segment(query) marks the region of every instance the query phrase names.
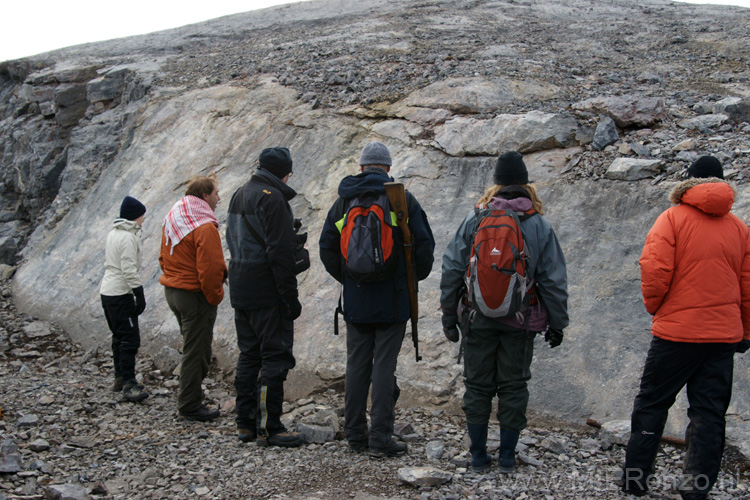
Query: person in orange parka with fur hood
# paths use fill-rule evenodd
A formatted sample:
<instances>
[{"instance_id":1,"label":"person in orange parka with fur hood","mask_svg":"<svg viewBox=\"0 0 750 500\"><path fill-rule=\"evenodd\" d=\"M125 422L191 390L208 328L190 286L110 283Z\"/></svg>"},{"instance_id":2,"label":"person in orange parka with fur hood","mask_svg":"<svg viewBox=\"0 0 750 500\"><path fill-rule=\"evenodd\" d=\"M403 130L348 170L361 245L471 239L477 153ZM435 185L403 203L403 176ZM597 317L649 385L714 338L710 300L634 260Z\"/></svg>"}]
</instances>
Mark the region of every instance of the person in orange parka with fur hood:
<instances>
[{"instance_id":1,"label":"person in orange parka with fur hood","mask_svg":"<svg viewBox=\"0 0 750 500\"><path fill-rule=\"evenodd\" d=\"M735 198L735 191L723 178L722 166L715 157L702 156L689 167L687 179L676 186L669 198L675 205L661 214L648 234L640 259L642 295L647 311L653 315L652 328L653 339L646 360L639 393L635 399L625 463L622 488L625 492L641 495L646 493L668 412L680 390L687 385L689 423L686 433L687 448L682 479L679 489L683 499L705 499L718 476L725 440L725 414L731 398L734 352L746 352L750 344L750 232L747 225L730 212Z\"/></svg>"}]
</instances>

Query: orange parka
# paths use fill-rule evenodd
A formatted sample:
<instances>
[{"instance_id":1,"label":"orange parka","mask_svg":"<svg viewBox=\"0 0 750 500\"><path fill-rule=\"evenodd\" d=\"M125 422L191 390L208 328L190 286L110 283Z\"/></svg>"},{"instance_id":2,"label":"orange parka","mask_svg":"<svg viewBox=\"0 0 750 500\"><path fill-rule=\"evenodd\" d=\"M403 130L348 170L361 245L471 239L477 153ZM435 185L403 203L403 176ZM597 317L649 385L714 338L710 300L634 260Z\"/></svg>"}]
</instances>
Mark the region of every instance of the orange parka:
<instances>
[{"instance_id":1,"label":"orange parka","mask_svg":"<svg viewBox=\"0 0 750 500\"><path fill-rule=\"evenodd\" d=\"M699 343L734 343L750 338L750 231L747 225L730 212L734 202L735 192L729 184L716 178L704 179L689 179L678 184L670 195L670 201L677 204L661 214L648 234L640 259L642 295L647 311L653 315L652 334L668 341Z\"/></svg>"},{"instance_id":2,"label":"orange parka","mask_svg":"<svg viewBox=\"0 0 750 500\"><path fill-rule=\"evenodd\" d=\"M217 228L213 224L207 223L198 227L185 236L174 248L170 245L163 231L159 261L163 274L160 279L161 284L168 287L203 293L208 303L215 306L219 305L224 296L223 282L227 276L227 269L224 258L220 237Z\"/></svg>"}]
</instances>

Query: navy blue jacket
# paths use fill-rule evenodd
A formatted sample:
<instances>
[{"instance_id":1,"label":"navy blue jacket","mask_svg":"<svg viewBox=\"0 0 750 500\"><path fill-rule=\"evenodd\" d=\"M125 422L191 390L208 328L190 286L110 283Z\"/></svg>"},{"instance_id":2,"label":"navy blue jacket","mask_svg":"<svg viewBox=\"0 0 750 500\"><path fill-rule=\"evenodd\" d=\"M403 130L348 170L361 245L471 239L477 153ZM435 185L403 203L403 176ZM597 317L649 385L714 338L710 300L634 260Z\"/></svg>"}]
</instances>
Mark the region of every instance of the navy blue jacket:
<instances>
[{"instance_id":1,"label":"navy blue jacket","mask_svg":"<svg viewBox=\"0 0 750 500\"><path fill-rule=\"evenodd\" d=\"M387 323L406 322L410 316L408 293L401 231L394 226L394 246L398 256L396 271L392 277L380 282L358 282L343 273L343 258L340 247L341 234L335 223L343 218L349 200L365 192L380 194L385 192L384 183L394 181L384 170L372 166L358 175L348 176L341 181L338 190L339 198L330 209L320 236L320 257L327 271L338 281L343 284L343 309L345 321L352 323ZM425 213L414 196L407 191L408 224L415 243L415 271L418 280L424 280L429 274L433 266L435 241Z\"/></svg>"},{"instance_id":2,"label":"navy blue jacket","mask_svg":"<svg viewBox=\"0 0 750 500\"><path fill-rule=\"evenodd\" d=\"M269 171L259 169L246 184L233 194L228 211L226 238L231 257L229 264L229 289L232 308L250 310L261 309L292 302L298 295L294 256L296 241L293 226L293 215L289 202L297 193ZM247 223L251 224L253 228L264 241L265 247L247 230Z\"/></svg>"}]
</instances>

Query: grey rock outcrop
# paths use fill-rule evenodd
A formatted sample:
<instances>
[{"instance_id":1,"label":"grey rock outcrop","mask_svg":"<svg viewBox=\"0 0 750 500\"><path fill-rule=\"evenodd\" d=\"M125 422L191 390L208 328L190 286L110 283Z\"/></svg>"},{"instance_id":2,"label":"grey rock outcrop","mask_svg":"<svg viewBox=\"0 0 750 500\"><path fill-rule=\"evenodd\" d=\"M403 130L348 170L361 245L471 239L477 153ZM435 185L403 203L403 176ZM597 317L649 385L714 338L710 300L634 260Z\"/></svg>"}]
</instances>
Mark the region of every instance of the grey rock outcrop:
<instances>
[{"instance_id":1,"label":"grey rock outcrop","mask_svg":"<svg viewBox=\"0 0 750 500\"><path fill-rule=\"evenodd\" d=\"M415 365L411 346L405 344L397 373L404 389L400 404L456 405L463 388L453 346L441 336L438 310L440 258L449 238L491 181L495 155L506 149L521 149L567 258L572 321L562 347L552 352L538 341L532 368L530 409L572 421L629 415L649 340L650 318L641 305L637 259L648 227L669 204L665 196L695 154L709 152L719 156L739 187L750 179L750 145L745 124L727 114L719 121L692 108L699 102L714 103L748 89L748 64L733 65L731 78L716 79L731 60L746 61L747 13L739 9L680 5L658 0L631 2L426 2L317 0L235 16L166 32L66 49L26 60L0 64L0 237L10 236L23 257L14 279L14 300L25 312L60 325L83 346L106 345L109 340L98 296L104 238L124 194L136 195L149 208L142 238L144 284L148 308L140 319L144 352L179 348L181 340L176 323L164 301L157 259L161 221L191 175L216 171L223 200L248 179L263 146L289 145L296 165L291 184L299 193L292 206L309 228L312 268L299 277L304 312L295 325L297 365L286 385L291 398L340 384L346 348L344 338L332 336L331 319L340 290L318 263L315 242L341 176L356 172L360 148L372 139L387 143L395 161L392 172L423 203L438 242L434 272L419 286L423 361ZM219 310L213 347L220 370L230 375L237 355L231 307L226 299ZM613 118L630 149L591 147L599 113ZM652 170L611 180L608 169L648 153ZM750 412L747 370L737 370L733 416ZM739 188L734 212L746 220L750 214L750 194ZM686 400L681 396L672 414L671 429L684 428ZM25 356L45 356L36 348L17 351ZM227 203L217 210L223 233ZM697 129L675 126L698 119ZM734 416L737 431L747 425ZM675 148L692 138L690 149ZM704 52L705 44L722 50Z\"/></svg>"}]
</instances>

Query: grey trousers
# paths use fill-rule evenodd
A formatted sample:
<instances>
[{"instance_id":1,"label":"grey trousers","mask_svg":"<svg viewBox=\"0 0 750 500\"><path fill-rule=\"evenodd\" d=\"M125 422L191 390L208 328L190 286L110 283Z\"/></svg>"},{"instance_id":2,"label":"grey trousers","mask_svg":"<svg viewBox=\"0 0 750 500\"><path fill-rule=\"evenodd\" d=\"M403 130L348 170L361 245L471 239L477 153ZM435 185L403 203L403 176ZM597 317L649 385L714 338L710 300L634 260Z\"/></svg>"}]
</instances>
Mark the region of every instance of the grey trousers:
<instances>
[{"instance_id":1,"label":"grey trousers","mask_svg":"<svg viewBox=\"0 0 750 500\"><path fill-rule=\"evenodd\" d=\"M400 393L395 376L398 355L404 338L406 323L361 324L347 323L347 363L345 385L345 434L348 441L368 442L370 447L384 448L391 440L395 418L395 405ZM368 435L366 414L368 393L372 386L370 421L370 430Z\"/></svg>"},{"instance_id":2,"label":"grey trousers","mask_svg":"<svg viewBox=\"0 0 750 500\"><path fill-rule=\"evenodd\" d=\"M217 306L210 305L202 293L173 288L165 287L165 296L168 304L177 319L183 339L183 352L180 373L180 383L177 401L179 412L192 412L196 410L202 405L203 395L201 385L202 381L208 373L212 354L213 328L217 314Z\"/></svg>"}]
</instances>

